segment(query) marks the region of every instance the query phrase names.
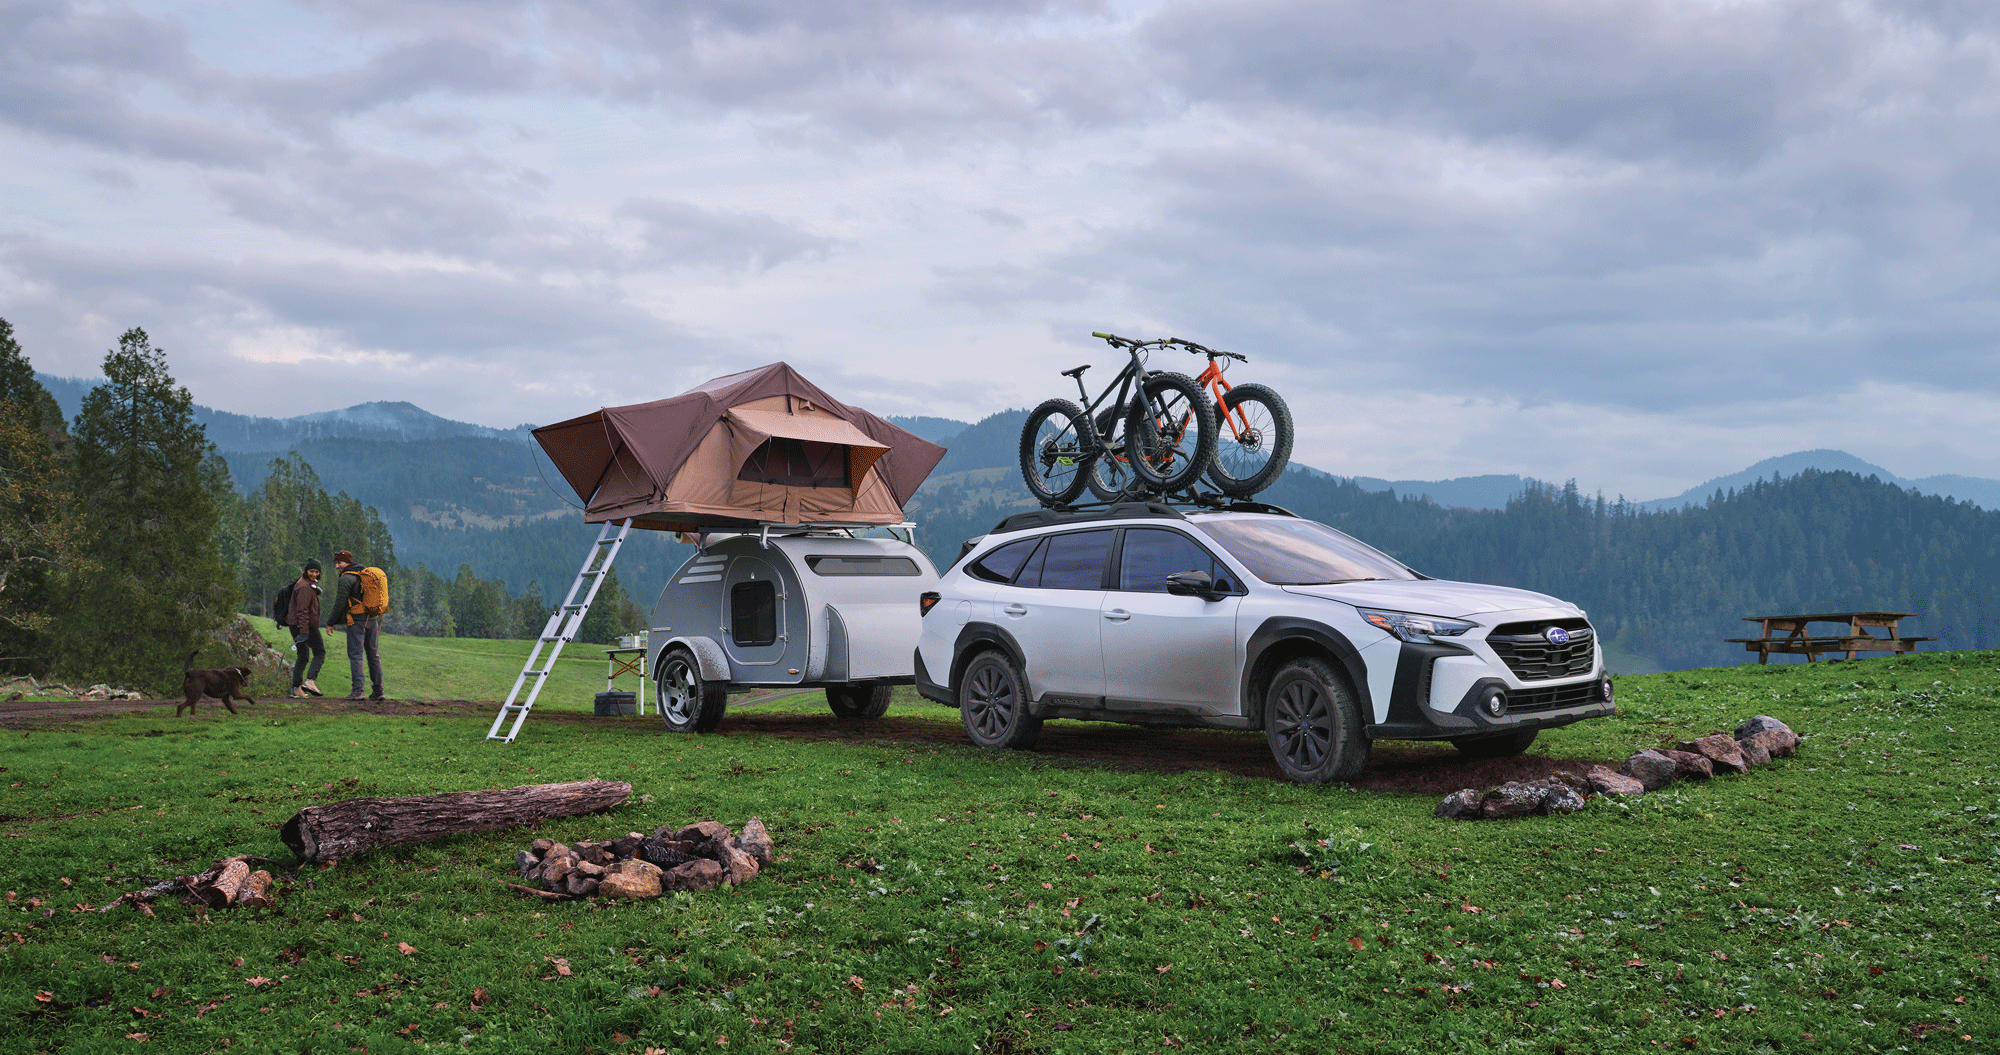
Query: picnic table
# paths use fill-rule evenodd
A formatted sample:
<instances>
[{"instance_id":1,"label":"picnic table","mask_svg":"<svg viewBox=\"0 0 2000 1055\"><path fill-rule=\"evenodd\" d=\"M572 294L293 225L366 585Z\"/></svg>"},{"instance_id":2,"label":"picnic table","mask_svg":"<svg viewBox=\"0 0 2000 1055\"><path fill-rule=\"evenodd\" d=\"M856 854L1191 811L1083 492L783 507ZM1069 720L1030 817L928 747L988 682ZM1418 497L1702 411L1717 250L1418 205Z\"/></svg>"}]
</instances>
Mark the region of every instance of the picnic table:
<instances>
[{"instance_id":1,"label":"picnic table","mask_svg":"<svg viewBox=\"0 0 2000 1055\"><path fill-rule=\"evenodd\" d=\"M1809 663L1820 653L1844 651L1846 659L1852 660L1857 652L1879 651L1896 653L1913 652L1919 642L1937 640L1931 637L1899 637L1899 620L1916 617L1918 613L1866 611L1852 612L1745 617L1745 621L1761 623L1761 636L1756 638L1725 639L1725 643L1744 643L1747 651L1759 653L1759 664L1766 664L1771 653L1806 655ZM1809 623L1838 623L1846 625L1846 633L1823 633L1816 636L1808 632ZM1886 636L1871 635L1869 628L1886 629Z\"/></svg>"}]
</instances>

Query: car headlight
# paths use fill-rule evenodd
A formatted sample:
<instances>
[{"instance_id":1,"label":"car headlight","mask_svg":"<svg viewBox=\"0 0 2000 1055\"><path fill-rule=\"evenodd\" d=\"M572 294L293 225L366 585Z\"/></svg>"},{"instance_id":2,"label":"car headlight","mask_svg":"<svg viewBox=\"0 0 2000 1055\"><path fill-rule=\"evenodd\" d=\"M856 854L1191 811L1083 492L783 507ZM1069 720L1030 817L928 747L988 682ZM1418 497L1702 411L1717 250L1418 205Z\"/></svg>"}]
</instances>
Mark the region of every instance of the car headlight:
<instances>
[{"instance_id":1,"label":"car headlight","mask_svg":"<svg viewBox=\"0 0 2000 1055\"><path fill-rule=\"evenodd\" d=\"M1358 608L1357 612L1368 622L1406 642L1426 643L1434 639L1460 636L1478 625L1465 621L1403 612Z\"/></svg>"}]
</instances>

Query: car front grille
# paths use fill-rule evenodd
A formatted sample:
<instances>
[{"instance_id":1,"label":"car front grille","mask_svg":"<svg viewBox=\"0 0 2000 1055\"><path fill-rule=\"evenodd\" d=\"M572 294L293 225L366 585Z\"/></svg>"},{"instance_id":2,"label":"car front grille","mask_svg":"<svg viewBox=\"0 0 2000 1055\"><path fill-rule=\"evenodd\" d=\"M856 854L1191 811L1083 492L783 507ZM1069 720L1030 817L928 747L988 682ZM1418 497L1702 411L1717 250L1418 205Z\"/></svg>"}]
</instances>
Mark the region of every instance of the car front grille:
<instances>
[{"instance_id":1,"label":"car front grille","mask_svg":"<svg viewBox=\"0 0 2000 1055\"><path fill-rule=\"evenodd\" d=\"M1598 682L1592 681L1575 685L1541 689L1518 690L1507 695L1507 711L1511 714L1531 713L1592 703L1600 699Z\"/></svg>"},{"instance_id":2,"label":"car front grille","mask_svg":"<svg viewBox=\"0 0 2000 1055\"><path fill-rule=\"evenodd\" d=\"M1583 619L1570 619L1508 624L1496 628L1485 640L1515 676L1523 681L1538 681L1585 675L1593 669L1595 658L1594 632ZM1563 645L1553 645L1544 635L1549 627L1560 627L1569 633L1569 641Z\"/></svg>"}]
</instances>

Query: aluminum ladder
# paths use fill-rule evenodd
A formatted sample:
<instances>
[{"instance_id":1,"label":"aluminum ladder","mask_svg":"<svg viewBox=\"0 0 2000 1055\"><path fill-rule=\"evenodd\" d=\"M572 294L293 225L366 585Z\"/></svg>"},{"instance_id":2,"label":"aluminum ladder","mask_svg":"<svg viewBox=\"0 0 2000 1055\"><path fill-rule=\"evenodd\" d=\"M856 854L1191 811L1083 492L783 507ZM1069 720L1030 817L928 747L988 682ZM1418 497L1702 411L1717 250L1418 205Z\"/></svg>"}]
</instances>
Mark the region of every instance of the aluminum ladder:
<instances>
[{"instance_id":1,"label":"aluminum ladder","mask_svg":"<svg viewBox=\"0 0 2000 1055\"><path fill-rule=\"evenodd\" d=\"M555 664L564 644L574 640L606 574L630 531L630 519L604 524L564 602L554 610L485 739L512 743L517 736ZM503 735L502 730L511 716L513 722ZM521 695L524 685L528 690L524 700Z\"/></svg>"}]
</instances>

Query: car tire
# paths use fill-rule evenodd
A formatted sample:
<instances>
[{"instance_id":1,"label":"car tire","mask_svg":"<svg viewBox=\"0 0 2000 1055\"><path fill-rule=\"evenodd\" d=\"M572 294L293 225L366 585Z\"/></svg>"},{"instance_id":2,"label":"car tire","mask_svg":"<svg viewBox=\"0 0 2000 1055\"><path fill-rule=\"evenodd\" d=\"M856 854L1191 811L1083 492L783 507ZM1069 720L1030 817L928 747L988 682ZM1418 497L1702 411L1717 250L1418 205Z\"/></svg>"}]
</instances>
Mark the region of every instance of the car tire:
<instances>
[{"instance_id":1,"label":"car tire","mask_svg":"<svg viewBox=\"0 0 2000 1055\"><path fill-rule=\"evenodd\" d=\"M1034 746L1044 721L1029 714L1025 681L1017 665L1005 653L988 649L976 656L966 667L959 681L957 696L963 724L971 741L982 748L1023 750Z\"/></svg>"},{"instance_id":2,"label":"car tire","mask_svg":"<svg viewBox=\"0 0 2000 1055\"><path fill-rule=\"evenodd\" d=\"M850 720L859 719L879 719L886 713L894 688L887 684L855 683L828 686L825 691L831 711L838 718Z\"/></svg>"},{"instance_id":3,"label":"car tire","mask_svg":"<svg viewBox=\"0 0 2000 1055\"><path fill-rule=\"evenodd\" d=\"M1359 776L1368 759L1371 745L1365 734L1358 701L1346 678L1320 657L1302 657L1286 663L1275 673L1265 697L1264 720L1267 739L1276 762L1287 778L1302 785L1350 781Z\"/></svg>"},{"instance_id":4,"label":"car tire","mask_svg":"<svg viewBox=\"0 0 2000 1055\"><path fill-rule=\"evenodd\" d=\"M690 650L677 646L666 652L661 661L656 679L658 709L667 731L681 733L704 733L712 731L718 726L726 709L727 682L702 680L699 666Z\"/></svg>"},{"instance_id":5,"label":"car tire","mask_svg":"<svg viewBox=\"0 0 2000 1055\"><path fill-rule=\"evenodd\" d=\"M1516 756L1525 752L1536 740L1539 730L1533 728L1507 733L1451 741L1461 754L1470 759L1486 759Z\"/></svg>"}]
</instances>

